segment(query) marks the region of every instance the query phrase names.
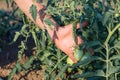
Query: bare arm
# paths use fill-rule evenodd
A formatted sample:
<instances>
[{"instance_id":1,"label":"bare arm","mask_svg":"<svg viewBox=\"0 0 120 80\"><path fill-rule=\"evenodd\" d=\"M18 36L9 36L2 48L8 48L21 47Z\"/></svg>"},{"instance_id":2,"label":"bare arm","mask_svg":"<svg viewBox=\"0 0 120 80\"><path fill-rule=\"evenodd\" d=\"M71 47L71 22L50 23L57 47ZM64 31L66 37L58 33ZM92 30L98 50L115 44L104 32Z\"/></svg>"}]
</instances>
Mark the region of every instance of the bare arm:
<instances>
[{"instance_id":1,"label":"bare arm","mask_svg":"<svg viewBox=\"0 0 120 80\"><path fill-rule=\"evenodd\" d=\"M34 0L14 0L17 5L27 16L28 17L37 25L40 26L38 27L42 29L46 27L47 30L51 38L53 39L54 35L54 31L56 27L57 28L59 25L53 20L51 16L45 15L44 10L45 7L42 5L38 3L34 2L32 1ZM37 15L36 22L34 21L32 17L30 12L30 8L33 4L34 5L37 7ZM55 25L51 27L54 28L52 30L48 28L50 27L46 25L43 21L44 18L48 18L52 20L53 21Z\"/></svg>"},{"instance_id":2,"label":"bare arm","mask_svg":"<svg viewBox=\"0 0 120 80\"><path fill-rule=\"evenodd\" d=\"M29 10L31 9L29 8L33 5L36 5L37 9L37 13L38 11L37 16L36 23L42 30L44 27L44 26L40 17L44 17L42 16L40 16L39 13L40 9L42 12L43 6L42 5L35 3L34 4L32 0L14 0L15 2L19 7L27 16L28 17L33 21L34 21L32 18L32 17Z\"/></svg>"}]
</instances>

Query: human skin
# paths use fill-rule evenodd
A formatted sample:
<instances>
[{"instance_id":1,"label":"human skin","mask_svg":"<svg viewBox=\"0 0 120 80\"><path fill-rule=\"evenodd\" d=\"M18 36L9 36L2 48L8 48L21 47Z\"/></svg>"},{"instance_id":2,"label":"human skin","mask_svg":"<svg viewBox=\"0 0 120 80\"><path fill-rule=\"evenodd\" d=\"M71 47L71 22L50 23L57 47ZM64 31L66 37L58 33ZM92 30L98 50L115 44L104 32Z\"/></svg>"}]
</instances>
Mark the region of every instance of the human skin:
<instances>
[{"instance_id":1,"label":"human skin","mask_svg":"<svg viewBox=\"0 0 120 80\"><path fill-rule=\"evenodd\" d=\"M39 3L33 2L33 0L14 0L17 5L27 16L28 17L37 25L39 26L39 28L43 29L45 28L52 39L55 43L57 47L61 50L72 59L73 62L75 63L78 61L74 58L73 53L73 47L76 47L74 46L79 45L83 43L83 41L80 36L77 36L76 38L76 42L75 44L74 39L72 33L73 29L72 24L69 24L65 26L62 26L62 27L57 24L51 16L45 14L44 11L45 7ZM36 21L34 21L29 10L30 8L33 4L37 7L37 13L38 11ZM50 26L53 28L51 30L48 25L43 22L43 21L45 18L49 18L52 22L53 20L54 25ZM76 27L77 28L79 28L80 24L79 26L79 22ZM83 27L86 26L88 25L83 23Z\"/></svg>"}]
</instances>

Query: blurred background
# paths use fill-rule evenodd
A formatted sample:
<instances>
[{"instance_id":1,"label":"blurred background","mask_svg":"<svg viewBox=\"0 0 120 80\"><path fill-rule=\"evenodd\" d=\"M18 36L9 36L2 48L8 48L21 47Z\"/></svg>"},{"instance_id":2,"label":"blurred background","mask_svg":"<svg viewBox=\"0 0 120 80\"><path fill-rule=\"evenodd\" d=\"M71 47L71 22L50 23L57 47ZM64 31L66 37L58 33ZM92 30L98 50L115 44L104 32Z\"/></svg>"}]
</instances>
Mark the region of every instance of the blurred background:
<instances>
[{"instance_id":1,"label":"blurred background","mask_svg":"<svg viewBox=\"0 0 120 80\"><path fill-rule=\"evenodd\" d=\"M20 45L22 38L20 38L14 43L10 43L12 42L15 35L16 31L20 31L21 28L23 24L22 18L18 16L21 15L20 10L19 11L17 7L16 7L14 3L13 3L9 1L11 1L13 0L8 0L8 3L7 0L3 0L0 0L0 80L7 80L8 77L10 73L17 61L18 53L19 49L18 46ZM35 71L30 71L22 72L18 74L16 74L12 80L25 80L25 79L29 80L33 78L36 80L43 80L42 78L42 74L41 70L33 70ZM29 43L31 47L33 45L33 41L31 40L27 42ZM27 58L25 55L22 60L23 63ZM31 52L27 51L26 54L30 53Z\"/></svg>"}]
</instances>

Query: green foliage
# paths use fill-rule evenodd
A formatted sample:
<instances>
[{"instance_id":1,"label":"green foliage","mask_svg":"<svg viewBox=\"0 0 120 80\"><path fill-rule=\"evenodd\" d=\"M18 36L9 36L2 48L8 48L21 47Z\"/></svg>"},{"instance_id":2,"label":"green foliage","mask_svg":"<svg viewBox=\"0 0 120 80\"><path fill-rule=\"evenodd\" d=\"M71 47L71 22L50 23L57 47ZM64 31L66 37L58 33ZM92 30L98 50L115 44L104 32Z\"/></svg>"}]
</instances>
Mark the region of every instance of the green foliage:
<instances>
[{"instance_id":1,"label":"green foliage","mask_svg":"<svg viewBox=\"0 0 120 80\"><path fill-rule=\"evenodd\" d=\"M20 50L18 53L18 60L15 67L8 78L11 79L15 73L23 70L32 69L33 67L32 65L34 60L40 60L42 64L41 63L41 68L45 70L44 75L45 80L52 80L56 79L67 80L76 80L74 79L81 80L90 80L89 78L91 78L91 80L118 80L120 79L120 31L120 26L119 19L120 21L120 16L115 17L116 13L120 15L120 1L118 0L111 1L105 0L47 0L46 9L46 13L53 16L53 17L60 25L64 25L72 23L73 25L73 35L75 41L76 39L76 33L80 35L84 41L84 43L80 47L84 52L85 53L83 59L77 63L76 63L71 66L67 64L66 63L66 55L58 49L57 49L55 45L48 35L46 30L40 30L32 23L28 20L27 22L23 22L25 23L22 28L18 33L17 31L13 41L15 41L20 37L18 36L22 36L26 39L22 41L20 46ZM25 50L27 50L27 46L26 43L29 37L32 37L34 41L35 45L34 49L36 50L36 54L31 56L26 63L22 64L20 62L22 56ZM90 25L84 29L79 28L81 29L76 30L75 25L76 25L76 21L81 23L80 24L85 20L89 21ZM36 16L37 12L36 9L34 12L35 7L31 9L31 13L34 20L36 20ZM54 25L50 20L51 19L45 19L45 21L49 26ZM88 51L85 50L89 47L94 50L94 55L88 54L92 52ZM36 63L35 65L39 64L40 63Z\"/></svg>"},{"instance_id":2,"label":"green foliage","mask_svg":"<svg viewBox=\"0 0 120 80\"><path fill-rule=\"evenodd\" d=\"M52 31L52 27L50 26L54 26L54 24L49 18L45 18L44 21L49 27Z\"/></svg>"},{"instance_id":3,"label":"green foliage","mask_svg":"<svg viewBox=\"0 0 120 80\"><path fill-rule=\"evenodd\" d=\"M76 1L68 0L48 0L48 2L46 6L47 6L47 8L45 12L48 14L53 16L54 18L58 23L58 24L63 25L69 24L69 23L74 21L77 20L79 21L82 14L82 12L80 10L81 6L82 8L81 1L77 0Z\"/></svg>"},{"instance_id":4,"label":"green foliage","mask_svg":"<svg viewBox=\"0 0 120 80\"><path fill-rule=\"evenodd\" d=\"M37 11L37 9L35 5L32 5L30 8L30 12L32 17L34 21L36 21Z\"/></svg>"},{"instance_id":5,"label":"green foliage","mask_svg":"<svg viewBox=\"0 0 120 80\"><path fill-rule=\"evenodd\" d=\"M105 77L105 75L104 71L100 70L97 70L93 72L88 72L81 74L72 75L71 77L73 78L77 78L88 77L92 77L96 76Z\"/></svg>"}]
</instances>

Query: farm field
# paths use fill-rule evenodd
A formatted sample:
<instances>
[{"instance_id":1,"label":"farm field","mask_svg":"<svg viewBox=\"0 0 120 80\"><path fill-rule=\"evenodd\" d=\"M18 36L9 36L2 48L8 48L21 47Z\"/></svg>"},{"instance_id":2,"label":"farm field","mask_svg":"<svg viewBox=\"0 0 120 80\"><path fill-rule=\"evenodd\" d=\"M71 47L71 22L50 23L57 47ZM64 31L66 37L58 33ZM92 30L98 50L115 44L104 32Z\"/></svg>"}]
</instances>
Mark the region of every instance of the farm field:
<instances>
[{"instance_id":1,"label":"farm field","mask_svg":"<svg viewBox=\"0 0 120 80\"><path fill-rule=\"evenodd\" d=\"M52 16L55 21L62 27L72 23L72 35L75 42L76 40L76 36L80 36L83 41L82 45L77 45L73 49L73 54L78 62L74 63L63 51L59 49L50 37L46 29L41 29L26 16L16 5L13 0L0 0L0 80L120 80L120 0L33 0L39 2L46 7L45 13ZM36 16L37 12L36 5L32 5L30 8L30 13L33 19L36 20ZM51 30L51 25L55 24L48 18L44 18L44 23L48 25ZM80 28L76 29L77 23L80 23Z\"/></svg>"}]
</instances>

